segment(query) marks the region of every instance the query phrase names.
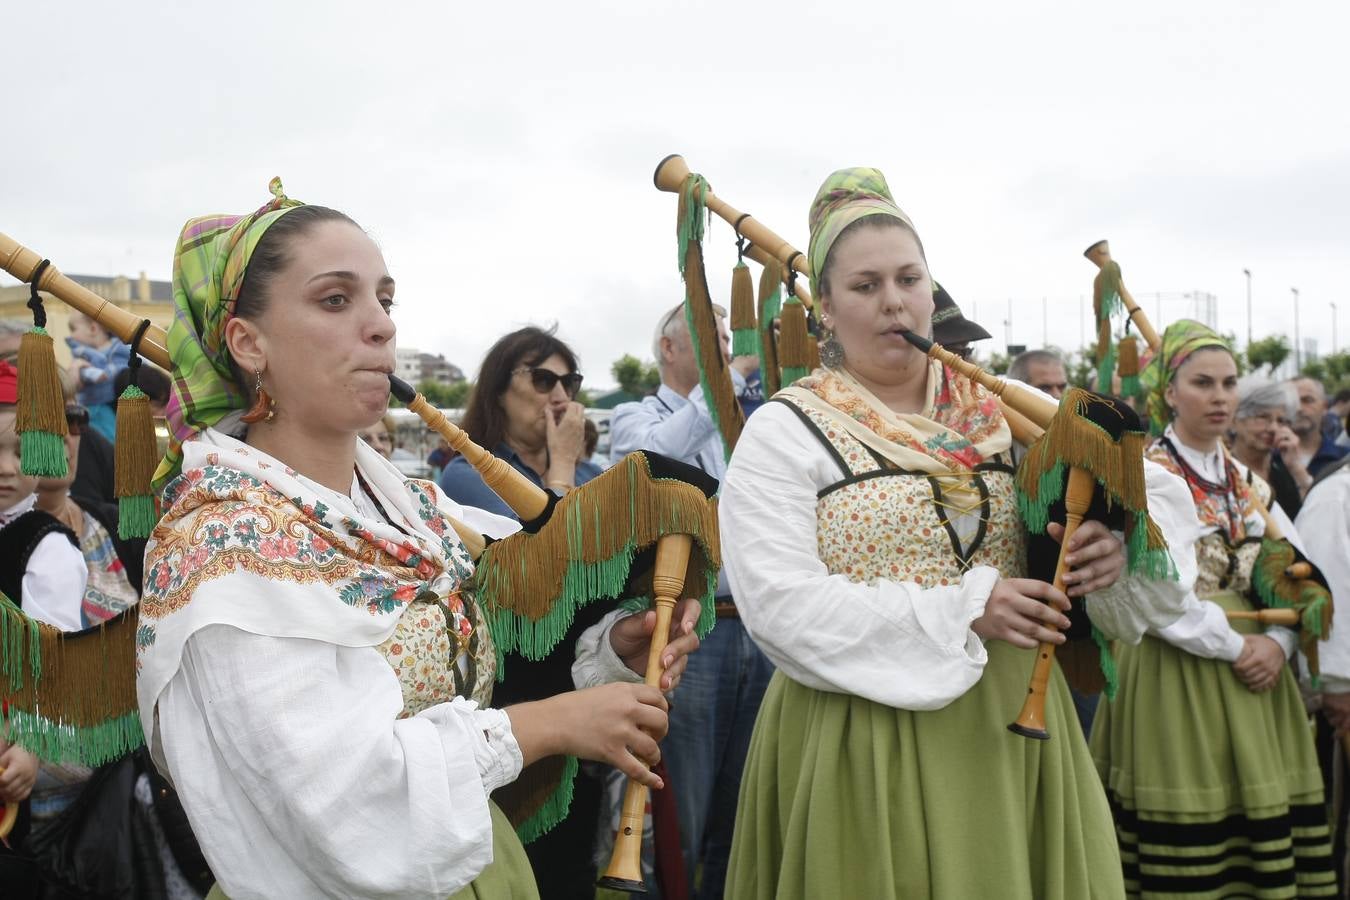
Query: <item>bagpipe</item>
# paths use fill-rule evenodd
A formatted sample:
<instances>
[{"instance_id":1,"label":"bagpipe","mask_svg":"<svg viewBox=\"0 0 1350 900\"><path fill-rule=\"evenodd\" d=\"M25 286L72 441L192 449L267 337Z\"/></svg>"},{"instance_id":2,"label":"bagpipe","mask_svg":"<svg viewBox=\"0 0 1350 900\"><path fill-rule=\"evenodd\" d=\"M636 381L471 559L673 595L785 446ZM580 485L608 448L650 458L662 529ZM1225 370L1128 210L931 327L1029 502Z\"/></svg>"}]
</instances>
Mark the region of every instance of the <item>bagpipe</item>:
<instances>
[{"instance_id":1,"label":"bagpipe","mask_svg":"<svg viewBox=\"0 0 1350 900\"><path fill-rule=\"evenodd\" d=\"M410 386L391 375L391 392L463 456L523 522L520 532L492 541L452 518L451 523L476 563L471 587L489 621L502 677L504 654L514 650L529 659L541 659L556 647L581 606L601 600L624 600L626 606L655 605L657 617L645 680L657 687L675 601L688 589L703 601L698 633L707 634L715 619L713 600L720 560L715 501L716 481L697 469L652 453L634 452L596 478L558 499L473 442ZM0 602L0 693L10 708L10 737L46 760L102 764L144 745L135 690L135 655L139 615L136 606L97 627L69 635L24 615L13 603ZM0 267L31 286L37 307L43 290L90 317L159 367L173 371L165 331L100 297L67 277L36 253L0 233ZM533 765L497 797L525 841L544 833L566 815L577 760L552 756ZM645 787L630 784L630 794L641 788L635 833L640 840ZM39 325L35 344L50 354L50 339ZM54 359L36 371L55 373ZM21 405L25 369L20 361Z\"/></svg>"},{"instance_id":2,"label":"bagpipe","mask_svg":"<svg viewBox=\"0 0 1350 900\"><path fill-rule=\"evenodd\" d=\"M1318 680L1318 642L1329 635L1335 608L1325 576L1289 541L1263 501L1253 490L1248 492L1250 505L1265 523L1261 546L1253 568L1250 594L1258 609L1227 612L1229 620L1250 620L1262 625L1279 625L1299 629L1301 647L1314 688ZM1099 326L1097 348L1098 384L1111 385L1113 373L1121 378L1121 394L1137 397L1142 389L1133 338L1129 334L1130 325L1137 329L1153 355L1161 354L1163 341L1125 285L1120 266L1111 256L1109 242L1103 239L1090 245L1083 255L1099 268L1093 284L1093 303ZM1112 316L1123 308L1125 315L1125 330L1116 347L1111 346ZM1219 442L1225 457L1232 459L1226 444Z\"/></svg>"},{"instance_id":3,"label":"bagpipe","mask_svg":"<svg viewBox=\"0 0 1350 900\"><path fill-rule=\"evenodd\" d=\"M1088 513L1126 531L1130 571L1175 576L1162 535L1148 517L1142 462L1145 433L1136 413L1126 405L1075 388L1059 404L1040 393L995 376L949 352L927 338L910 333L906 339L929 356L993 393L1016 441L1030 448L1017 473L1020 510L1030 531L1041 534L1052 517L1065 521L1065 533L1055 562L1053 584L1062 591L1066 548L1074 531ZM736 345L737 334L758 335L765 392L787 385L819 364L812 324L815 308L809 292L797 279L812 275L808 258L772 230L715 195L704 176L692 173L681 155L668 155L658 164L653 180L658 190L680 195L677 229L686 285L686 308L692 324L713 315L701 264L702 215L706 209L734 227L739 257L733 276L732 308L733 352L753 346L748 342ZM1056 645L1039 645L1024 707L1009 729L1024 736L1046 740L1044 704ZM763 265L757 322L737 300L737 282L748 281L739 271L746 257ZM728 408L733 393L730 378L722 375L709 358L701 369L709 407ZM1101 665L1107 689L1114 690L1114 670L1107 643L1098 635L1094 663ZM724 443L731 447L740 429L721 428ZM773 316L779 316L778 339L774 340ZM785 289L786 300L778 301L778 290ZM700 280L690 284L691 269Z\"/></svg>"}]
</instances>

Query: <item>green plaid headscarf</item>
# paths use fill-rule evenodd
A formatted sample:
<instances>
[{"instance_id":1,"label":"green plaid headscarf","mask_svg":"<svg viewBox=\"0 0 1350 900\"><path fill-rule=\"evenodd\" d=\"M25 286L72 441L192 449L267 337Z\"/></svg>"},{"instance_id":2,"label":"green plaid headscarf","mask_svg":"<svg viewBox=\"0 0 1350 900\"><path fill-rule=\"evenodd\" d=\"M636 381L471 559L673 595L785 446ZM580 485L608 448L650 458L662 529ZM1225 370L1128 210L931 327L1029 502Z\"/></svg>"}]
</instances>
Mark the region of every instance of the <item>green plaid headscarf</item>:
<instances>
[{"instance_id":1,"label":"green plaid headscarf","mask_svg":"<svg viewBox=\"0 0 1350 900\"><path fill-rule=\"evenodd\" d=\"M1170 411L1165 400L1165 392L1175 373L1191 354L1200 349L1217 348L1233 353L1232 347L1227 340L1202 323L1183 318L1169 325L1163 333L1161 350L1153 356L1141 374L1141 381L1147 391L1147 403L1150 433L1156 436L1163 433L1171 418Z\"/></svg>"},{"instance_id":2,"label":"green plaid headscarf","mask_svg":"<svg viewBox=\"0 0 1350 900\"><path fill-rule=\"evenodd\" d=\"M248 216L210 215L191 219L184 226L175 251L173 275L175 314L167 334L173 377L172 394L165 411L170 434L168 449L155 474L154 485L157 492L181 470L182 443L199 431L215 425L230 412L243 408L247 397L234 382L224 332L253 251L267 229L285 213L305 204L285 197L279 177L269 183L272 200Z\"/></svg>"},{"instance_id":3,"label":"green plaid headscarf","mask_svg":"<svg viewBox=\"0 0 1350 900\"><path fill-rule=\"evenodd\" d=\"M820 278L829 250L845 228L860 219L871 215L886 214L899 219L913 230L913 223L894 201L884 177L880 171L874 168L856 167L836 171L827 178L818 191L809 213L810 240L808 254L811 271L811 288L813 296L821 297Z\"/></svg>"}]
</instances>

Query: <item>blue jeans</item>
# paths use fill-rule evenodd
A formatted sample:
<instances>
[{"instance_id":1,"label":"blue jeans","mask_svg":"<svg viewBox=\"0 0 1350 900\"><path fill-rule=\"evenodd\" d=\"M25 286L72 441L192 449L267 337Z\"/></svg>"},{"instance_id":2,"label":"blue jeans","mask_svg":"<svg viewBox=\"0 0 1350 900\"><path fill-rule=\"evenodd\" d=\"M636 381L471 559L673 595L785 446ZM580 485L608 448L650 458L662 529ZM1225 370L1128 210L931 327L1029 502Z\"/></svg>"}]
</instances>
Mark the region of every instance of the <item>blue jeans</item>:
<instances>
[{"instance_id":1,"label":"blue jeans","mask_svg":"<svg viewBox=\"0 0 1350 900\"><path fill-rule=\"evenodd\" d=\"M691 657L672 700L669 731L661 748L678 804L683 854L693 895L700 900L722 898L735 820L741 777L757 712L774 669L767 658L753 642L738 618L723 618ZM702 868L697 890L695 875Z\"/></svg>"}]
</instances>

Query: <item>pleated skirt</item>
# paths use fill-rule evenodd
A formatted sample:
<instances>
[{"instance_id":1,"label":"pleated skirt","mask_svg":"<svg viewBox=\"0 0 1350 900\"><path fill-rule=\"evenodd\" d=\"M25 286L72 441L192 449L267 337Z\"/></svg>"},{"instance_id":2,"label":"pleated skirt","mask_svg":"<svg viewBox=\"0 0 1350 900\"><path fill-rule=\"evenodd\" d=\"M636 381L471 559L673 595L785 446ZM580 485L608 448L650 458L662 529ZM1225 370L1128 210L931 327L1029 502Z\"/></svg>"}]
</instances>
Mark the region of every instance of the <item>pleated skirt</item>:
<instances>
[{"instance_id":1,"label":"pleated skirt","mask_svg":"<svg viewBox=\"0 0 1350 900\"><path fill-rule=\"evenodd\" d=\"M1035 653L991 641L987 668L977 686L940 711L903 711L854 696L817 691L775 673L757 719L741 790L725 896L742 900L817 900L824 897L893 898L1114 898L1123 896L1121 867L1107 802L1094 769L1064 681L1057 669L1052 673L1045 712L1050 741L1032 740L1010 733L1005 726L1019 715Z\"/></svg>"},{"instance_id":2,"label":"pleated skirt","mask_svg":"<svg viewBox=\"0 0 1350 900\"><path fill-rule=\"evenodd\" d=\"M453 894L450 900L538 900L539 896L533 872L524 848L506 816L493 802L489 801L493 831L493 862L470 884ZM229 900L217 883L208 894L205 900Z\"/></svg>"},{"instance_id":3,"label":"pleated skirt","mask_svg":"<svg viewBox=\"0 0 1350 900\"><path fill-rule=\"evenodd\" d=\"M1198 658L1150 635L1135 647L1117 646L1120 688L1115 701L1101 700L1092 732L1091 751L1113 809L1128 894L1135 897L1219 898L1224 897L1289 898L1337 896L1322 780L1310 727L1292 671L1286 667L1275 689L1258 694L1247 691L1226 661ZM1229 609L1247 608L1247 601L1231 593L1208 597ZM1240 632L1257 633L1250 623L1234 623Z\"/></svg>"}]
</instances>

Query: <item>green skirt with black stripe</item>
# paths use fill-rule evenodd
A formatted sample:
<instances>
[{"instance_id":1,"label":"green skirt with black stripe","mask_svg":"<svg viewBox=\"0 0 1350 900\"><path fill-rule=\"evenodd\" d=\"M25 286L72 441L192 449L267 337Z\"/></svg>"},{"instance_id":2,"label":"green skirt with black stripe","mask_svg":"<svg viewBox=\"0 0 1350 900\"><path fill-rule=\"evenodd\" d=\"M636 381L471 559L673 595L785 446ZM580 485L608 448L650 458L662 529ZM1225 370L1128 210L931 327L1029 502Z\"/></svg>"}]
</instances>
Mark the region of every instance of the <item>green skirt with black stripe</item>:
<instances>
[{"instance_id":1,"label":"green skirt with black stripe","mask_svg":"<svg viewBox=\"0 0 1350 900\"><path fill-rule=\"evenodd\" d=\"M1101 700L1092 732L1091 749L1114 812L1127 890L1132 897L1242 898L1292 898L1337 896L1322 782L1310 728L1294 677L1287 666L1274 690L1256 695L1244 687L1228 662L1194 656L1150 635L1137 646L1117 647L1120 687L1115 701ZM1234 593L1208 597L1228 609L1248 608L1247 601ZM1253 622L1234 622L1240 633L1259 633Z\"/></svg>"}]
</instances>

